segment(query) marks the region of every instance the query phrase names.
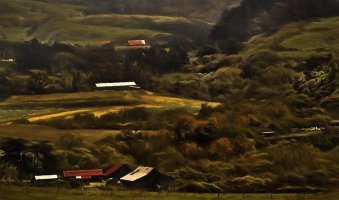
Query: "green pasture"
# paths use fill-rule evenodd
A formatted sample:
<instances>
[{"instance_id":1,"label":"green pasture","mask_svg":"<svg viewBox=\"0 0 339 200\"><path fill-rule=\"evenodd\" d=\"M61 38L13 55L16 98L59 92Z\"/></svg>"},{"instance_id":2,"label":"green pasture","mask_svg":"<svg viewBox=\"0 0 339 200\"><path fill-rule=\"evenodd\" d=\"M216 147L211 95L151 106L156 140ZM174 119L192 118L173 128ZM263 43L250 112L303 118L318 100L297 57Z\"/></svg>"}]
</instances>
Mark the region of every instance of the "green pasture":
<instances>
[{"instance_id":1,"label":"green pasture","mask_svg":"<svg viewBox=\"0 0 339 200\"><path fill-rule=\"evenodd\" d=\"M0 200L43 200L47 199L62 200L93 200L91 199L100 200L155 200L159 199L164 200L239 200L243 199L254 200L299 200L303 199L312 200L336 200L339 194L337 191L333 192L313 194L272 194L268 193L256 194L206 194L182 193L161 192L129 191L104 191L97 189L77 190L50 188L33 188L5 186L0 192Z\"/></svg>"},{"instance_id":2,"label":"green pasture","mask_svg":"<svg viewBox=\"0 0 339 200\"><path fill-rule=\"evenodd\" d=\"M304 59L312 55L321 55L328 54L328 52L334 52L339 50L339 40L337 36L339 35L339 17L331 17L329 18L322 18L311 21L291 23L283 27L278 31L270 35L265 35L255 36L246 43L246 48L240 53L245 57L254 53L259 50L273 50L280 56L284 58Z\"/></svg>"}]
</instances>

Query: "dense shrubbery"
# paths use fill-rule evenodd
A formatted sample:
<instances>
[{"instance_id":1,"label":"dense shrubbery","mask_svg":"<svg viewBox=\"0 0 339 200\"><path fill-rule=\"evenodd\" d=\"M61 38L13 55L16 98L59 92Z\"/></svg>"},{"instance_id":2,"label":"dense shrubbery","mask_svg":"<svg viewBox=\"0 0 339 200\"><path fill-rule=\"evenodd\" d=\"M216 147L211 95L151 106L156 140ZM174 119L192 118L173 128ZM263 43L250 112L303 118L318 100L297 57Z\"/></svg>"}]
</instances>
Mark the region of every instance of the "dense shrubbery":
<instances>
[{"instance_id":1,"label":"dense shrubbery","mask_svg":"<svg viewBox=\"0 0 339 200\"><path fill-rule=\"evenodd\" d=\"M246 109L221 107L213 108L203 105L200 113L207 113L196 116L185 112L172 111L177 117L164 129L159 130L156 134L147 134L141 131L126 130L115 136L110 136L97 141L92 144L85 142L78 136L71 134L62 135L58 144L52 148L48 146L41 149L44 156L38 166L42 166L56 156L57 160L53 160L55 169L40 168L50 172L58 172L63 169L101 168L108 169L117 162L125 163L133 167L140 165L156 167L161 171L174 177L173 185L178 191L197 192L253 192L272 191L278 188L304 186L318 188L327 188L334 187L338 184L339 164L337 160L338 150L337 152L338 139L335 134L312 136L298 142L294 141L282 141L271 144L260 136L249 129L244 129L244 124L235 125L231 119L238 116L228 112L242 113L248 115L253 115L280 106L281 111L277 112L267 111L274 118L282 118L289 113L278 100L269 106L262 106L249 103L242 104ZM14 161L21 151L29 151L34 146L26 141L14 139L6 139L1 142L0 149L6 152L6 157L2 157L0 174L14 178L21 169ZM104 116L106 122L120 120L126 122L127 119L140 120L152 120L154 113L150 113L146 110L138 108ZM74 117L74 123L90 126L92 122L99 123L100 118L96 118L92 115ZM265 124L267 119L258 117L257 121ZM32 172L26 170L27 176Z\"/></svg>"}]
</instances>

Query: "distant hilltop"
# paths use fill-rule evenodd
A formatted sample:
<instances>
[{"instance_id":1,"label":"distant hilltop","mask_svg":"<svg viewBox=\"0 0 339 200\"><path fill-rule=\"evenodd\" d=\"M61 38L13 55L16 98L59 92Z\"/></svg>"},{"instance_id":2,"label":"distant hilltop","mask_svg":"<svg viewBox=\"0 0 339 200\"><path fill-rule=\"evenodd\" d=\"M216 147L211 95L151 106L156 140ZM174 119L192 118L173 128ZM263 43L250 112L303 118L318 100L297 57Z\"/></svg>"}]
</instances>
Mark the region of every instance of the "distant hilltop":
<instances>
[{"instance_id":1,"label":"distant hilltop","mask_svg":"<svg viewBox=\"0 0 339 200\"><path fill-rule=\"evenodd\" d=\"M173 0L106 0L48 0L48 1L60 3L60 1L73 4L80 4L86 6L85 14L112 13L129 14L159 15L164 16L180 16L190 18L195 18L214 23L218 20L223 10L238 6L240 4L241 0Z\"/></svg>"},{"instance_id":2,"label":"distant hilltop","mask_svg":"<svg viewBox=\"0 0 339 200\"><path fill-rule=\"evenodd\" d=\"M231 37L242 41L254 35L276 31L279 27L292 21L305 20L312 18L333 16L339 14L339 0L262 0L244 0L239 7L235 8L230 11L225 11L222 16L218 24L213 29L210 36L210 40L218 40Z\"/></svg>"}]
</instances>

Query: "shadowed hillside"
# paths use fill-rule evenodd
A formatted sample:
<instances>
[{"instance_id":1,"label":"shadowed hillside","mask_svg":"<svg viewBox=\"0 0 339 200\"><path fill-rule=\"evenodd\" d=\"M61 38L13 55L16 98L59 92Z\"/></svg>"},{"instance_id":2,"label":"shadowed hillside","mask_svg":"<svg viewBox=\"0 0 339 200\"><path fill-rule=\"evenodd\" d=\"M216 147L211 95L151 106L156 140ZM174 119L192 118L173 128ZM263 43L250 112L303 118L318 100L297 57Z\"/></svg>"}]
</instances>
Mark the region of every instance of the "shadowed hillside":
<instances>
[{"instance_id":1,"label":"shadowed hillside","mask_svg":"<svg viewBox=\"0 0 339 200\"><path fill-rule=\"evenodd\" d=\"M280 0L244 0L240 6L230 11L225 11L222 16L218 24L213 29L210 37L212 40L216 40L225 38L232 37L242 40L245 40L252 36L257 34L274 32L280 27L285 24L293 21L306 20L311 18L331 16L339 14L339 2L336 0L324 0L320 1L316 0L288 0L284 1Z\"/></svg>"}]
</instances>

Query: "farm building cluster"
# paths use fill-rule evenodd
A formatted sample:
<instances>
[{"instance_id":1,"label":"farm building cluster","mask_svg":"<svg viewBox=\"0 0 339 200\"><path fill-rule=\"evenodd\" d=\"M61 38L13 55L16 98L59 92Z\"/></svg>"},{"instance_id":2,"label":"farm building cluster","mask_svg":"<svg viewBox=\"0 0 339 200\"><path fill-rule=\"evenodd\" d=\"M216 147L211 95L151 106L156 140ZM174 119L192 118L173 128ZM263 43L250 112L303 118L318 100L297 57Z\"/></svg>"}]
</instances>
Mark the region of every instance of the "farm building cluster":
<instances>
[{"instance_id":1,"label":"farm building cluster","mask_svg":"<svg viewBox=\"0 0 339 200\"><path fill-rule=\"evenodd\" d=\"M149 190L156 190L168 188L170 183L172 179L171 177L161 173L156 169L152 167L146 167L140 166L133 170L125 164L118 163L113 167L104 172L102 169L77 170L67 171L63 171L63 174L61 176L56 174L48 175L36 175L32 181L31 180L32 185L44 185L50 182L61 180L67 181L71 187L77 187L94 185L100 183L105 186L111 186L118 185L123 186L127 188L135 188Z\"/></svg>"}]
</instances>

